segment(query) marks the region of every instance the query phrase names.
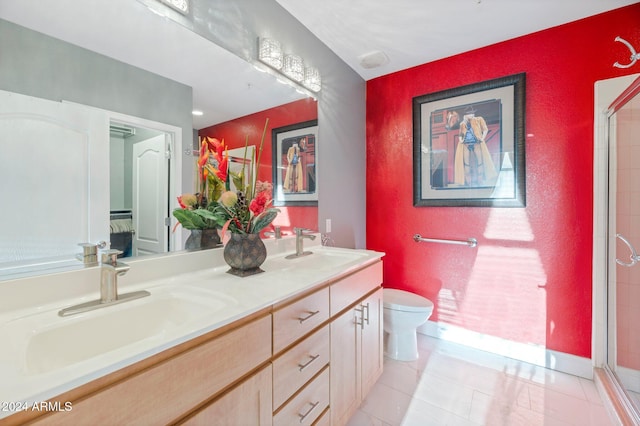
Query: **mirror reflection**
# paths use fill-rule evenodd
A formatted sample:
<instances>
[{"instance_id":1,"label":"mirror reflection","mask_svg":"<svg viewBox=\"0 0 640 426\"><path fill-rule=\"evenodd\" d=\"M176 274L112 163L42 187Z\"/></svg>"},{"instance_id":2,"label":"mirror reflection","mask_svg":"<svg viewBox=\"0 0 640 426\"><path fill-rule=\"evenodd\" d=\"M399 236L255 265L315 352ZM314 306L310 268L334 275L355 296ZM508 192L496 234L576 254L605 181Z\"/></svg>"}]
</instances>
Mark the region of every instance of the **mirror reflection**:
<instances>
[{"instance_id":1,"label":"mirror reflection","mask_svg":"<svg viewBox=\"0 0 640 426\"><path fill-rule=\"evenodd\" d=\"M161 253L169 250L169 230L165 223L170 197L169 191L170 181L169 156L165 155L169 141L169 135L156 130L111 121L109 126L110 136L110 248L122 251L122 257L127 257Z\"/></svg>"},{"instance_id":2,"label":"mirror reflection","mask_svg":"<svg viewBox=\"0 0 640 426\"><path fill-rule=\"evenodd\" d=\"M3 101L0 116L3 138L16 144L0 143L4 172L2 198L32 203L36 209L25 209L1 220L2 228L20 229L0 245L0 280L61 268L82 267L76 259L81 242L109 241L131 257L182 249L188 233L171 231L176 222L170 212L177 207L176 195L195 190L194 166L198 132L226 140L230 147L242 147L248 138L254 146L259 142L265 117L270 117L274 127L318 118L316 101L299 93L218 46L170 20L152 13L139 2L121 2L127 11L96 0L72 4L86 11L82 20L59 13L60 2L13 2L0 10L0 50L4 53L0 66L0 89L7 97L24 96L19 107ZM317 229L317 208L284 208L273 225ZM257 168L258 179L271 180L271 133L269 129L262 159ZM31 103L46 102L56 110L38 124L24 118L34 116ZM31 169L30 164L45 172L33 185L33 174L16 172ZM195 103L205 114L195 119L190 115ZM21 114L21 131L12 133ZM80 119L73 125L63 114ZM77 142L71 143L68 134L77 134ZM53 121L59 129L53 131L50 125ZM34 144L44 149L29 150Z\"/></svg>"}]
</instances>

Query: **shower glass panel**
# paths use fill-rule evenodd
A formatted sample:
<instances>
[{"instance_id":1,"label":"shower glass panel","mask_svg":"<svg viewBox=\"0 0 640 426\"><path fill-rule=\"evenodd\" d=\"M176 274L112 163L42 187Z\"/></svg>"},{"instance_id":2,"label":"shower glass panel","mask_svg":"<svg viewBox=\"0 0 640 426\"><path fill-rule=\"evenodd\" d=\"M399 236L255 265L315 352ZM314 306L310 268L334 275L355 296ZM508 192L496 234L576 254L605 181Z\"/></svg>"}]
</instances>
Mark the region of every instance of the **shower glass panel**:
<instances>
[{"instance_id":1,"label":"shower glass panel","mask_svg":"<svg viewBox=\"0 0 640 426\"><path fill-rule=\"evenodd\" d=\"M637 80L611 105L609 121L609 239L610 243L608 276L608 353L607 360L609 367L619 379L636 409L640 406L640 260L638 256L640 248L640 94L640 85Z\"/></svg>"}]
</instances>

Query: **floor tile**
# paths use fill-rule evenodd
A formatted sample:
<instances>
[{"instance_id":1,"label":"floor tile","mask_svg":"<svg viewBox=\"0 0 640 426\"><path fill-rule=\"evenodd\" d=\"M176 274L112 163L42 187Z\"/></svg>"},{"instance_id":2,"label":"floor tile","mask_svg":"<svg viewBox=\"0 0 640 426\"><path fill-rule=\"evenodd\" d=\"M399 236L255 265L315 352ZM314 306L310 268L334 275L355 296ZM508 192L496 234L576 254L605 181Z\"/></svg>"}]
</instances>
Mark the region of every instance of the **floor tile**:
<instances>
[{"instance_id":1,"label":"floor tile","mask_svg":"<svg viewBox=\"0 0 640 426\"><path fill-rule=\"evenodd\" d=\"M373 417L394 426L399 425L403 418L411 401L411 396L396 390L384 384L378 383L373 388L361 406L360 410Z\"/></svg>"},{"instance_id":2,"label":"floor tile","mask_svg":"<svg viewBox=\"0 0 640 426\"><path fill-rule=\"evenodd\" d=\"M467 418L459 416L447 410L434 405L417 398L413 398L405 416L402 421L401 426L441 426L445 425L460 426L478 426L478 424L473 422Z\"/></svg>"},{"instance_id":3,"label":"floor tile","mask_svg":"<svg viewBox=\"0 0 640 426\"><path fill-rule=\"evenodd\" d=\"M366 413L362 410L358 410L352 417L346 426L393 426L381 420L370 414Z\"/></svg>"},{"instance_id":4,"label":"floor tile","mask_svg":"<svg viewBox=\"0 0 640 426\"><path fill-rule=\"evenodd\" d=\"M570 425L607 426L611 424L593 381L563 373L419 334L418 339L419 359L411 362L403 362L385 358L383 374L357 412L350 420L347 426L476 426L480 425L521 426L566 426Z\"/></svg>"}]
</instances>

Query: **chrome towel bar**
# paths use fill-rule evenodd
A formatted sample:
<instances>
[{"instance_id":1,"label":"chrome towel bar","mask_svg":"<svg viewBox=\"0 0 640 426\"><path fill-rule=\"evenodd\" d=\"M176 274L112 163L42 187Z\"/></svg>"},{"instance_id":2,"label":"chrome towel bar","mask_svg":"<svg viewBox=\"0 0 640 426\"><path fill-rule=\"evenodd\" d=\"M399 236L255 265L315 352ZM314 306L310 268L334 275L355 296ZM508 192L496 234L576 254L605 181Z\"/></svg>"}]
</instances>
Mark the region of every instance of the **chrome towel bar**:
<instances>
[{"instance_id":1,"label":"chrome towel bar","mask_svg":"<svg viewBox=\"0 0 640 426\"><path fill-rule=\"evenodd\" d=\"M420 234L414 234L413 238L415 242L429 242L447 244L464 245L468 246L472 248L477 246L477 240L474 238L470 238L464 241L460 240L436 239L427 238L423 238Z\"/></svg>"}]
</instances>

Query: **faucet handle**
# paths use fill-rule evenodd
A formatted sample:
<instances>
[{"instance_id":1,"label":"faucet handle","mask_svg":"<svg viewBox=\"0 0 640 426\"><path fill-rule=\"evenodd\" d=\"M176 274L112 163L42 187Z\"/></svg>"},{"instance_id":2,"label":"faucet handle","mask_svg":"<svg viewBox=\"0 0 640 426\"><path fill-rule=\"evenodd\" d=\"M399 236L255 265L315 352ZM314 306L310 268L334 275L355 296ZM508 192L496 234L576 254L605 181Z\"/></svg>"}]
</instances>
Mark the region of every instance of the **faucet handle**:
<instances>
[{"instance_id":1,"label":"faucet handle","mask_svg":"<svg viewBox=\"0 0 640 426\"><path fill-rule=\"evenodd\" d=\"M82 247L83 252L82 255L84 256L97 255L98 246L97 244L89 243L78 243L78 246Z\"/></svg>"},{"instance_id":2,"label":"faucet handle","mask_svg":"<svg viewBox=\"0 0 640 426\"><path fill-rule=\"evenodd\" d=\"M78 243L78 246L82 247L82 254L77 254L76 258L81 261L86 265L94 265L98 263L97 256L98 245L91 243Z\"/></svg>"},{"instance_id":3,"label":"faucet handle","mask_svg":"<svg viewBox=\"0 0 640 426\"><path fill-rule=\"evenodd\" d=\"M118 261L118 255L124 253L120 250L116 249L108 249L110 250L105 250L101 252L101 263L105 263L113 265L116 265Z\"/></svg>"},{"instance_id":4,"label":"faucet handle","mask_svg":"<svg viewBox=\"0 0 640 426\"><path fill-rule=\"evenodd\" d=\"M274 231L268 231L264 233L267 236L274 236L275 239L279 239L282 238L281 226L275 226L274 229Z\"/></svg>"},{"instance_id":5,"label":"faucet handle","mask_svg":"<svg viewBox=\"0 0 640 426\"><path fill-rule=\"evenodd\" d=\"M306 228L302 228L294 227L294 231L297 237L304 234L307 233L312 233L313 231L313 230Z\"/></svg>"}]
</instances>

